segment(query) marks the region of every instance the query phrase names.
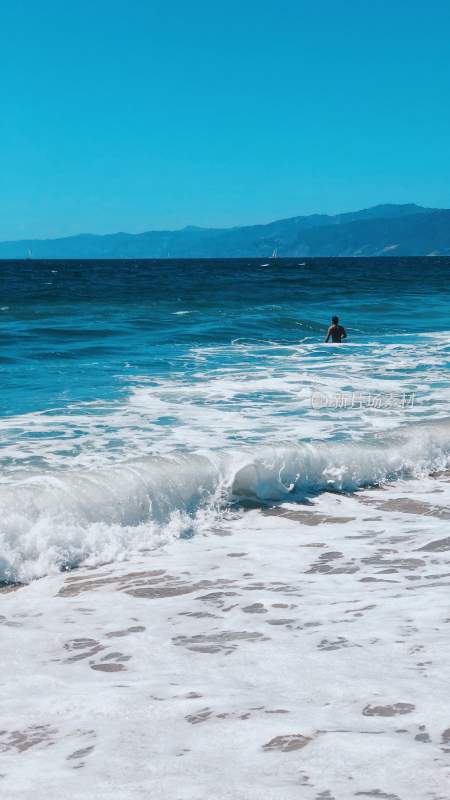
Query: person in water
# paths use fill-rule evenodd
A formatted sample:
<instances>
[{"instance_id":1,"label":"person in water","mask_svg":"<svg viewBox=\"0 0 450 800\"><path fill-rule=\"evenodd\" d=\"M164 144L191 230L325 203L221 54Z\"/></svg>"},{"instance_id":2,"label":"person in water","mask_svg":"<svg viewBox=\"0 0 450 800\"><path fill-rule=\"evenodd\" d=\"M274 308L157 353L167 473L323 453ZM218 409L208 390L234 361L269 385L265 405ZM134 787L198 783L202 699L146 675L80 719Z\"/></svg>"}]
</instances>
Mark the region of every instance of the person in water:
<instances>
[{"instance_id":1,"label":"person in water","mask_svg":"<svg viewBox=\"0 0 450 800\"><path fill-rule=\"evenodd\" d=\"M332 343L340 343L347 337L346 332L343 326L339 325L339 318L336 316L332 316L332 324L329 328L325 341L327 344L331 337Z\"/></svg>"}]
</instances>

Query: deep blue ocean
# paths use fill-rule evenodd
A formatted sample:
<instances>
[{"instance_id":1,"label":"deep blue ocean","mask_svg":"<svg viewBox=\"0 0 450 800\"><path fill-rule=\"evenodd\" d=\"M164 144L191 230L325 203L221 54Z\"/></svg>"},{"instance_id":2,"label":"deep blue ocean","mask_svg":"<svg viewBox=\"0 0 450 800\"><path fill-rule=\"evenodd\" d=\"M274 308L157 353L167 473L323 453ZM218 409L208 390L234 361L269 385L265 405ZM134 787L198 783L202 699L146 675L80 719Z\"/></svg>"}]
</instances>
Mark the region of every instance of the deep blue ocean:
<instances>
[{"instance_id":1,"label":"deep blue ocean","mask_svg":"<svg viewBox=\"0 0 450 800\"><path fill-rule=\"evenodd\" d=\"M339 490L388 477L417 463L427 465L447 458L447 421L450 416L449 258L300 259L208 261L0 261L1 477L5 575L42 556L35 528L45 522L57 535L55 563L91 552L80 531L94 524L127 526L165 524L174 513L192 515L207 502L225 506L231 497L249 495L264 500L321 489L326 474ZM343 345L323 344L332 314L338 314L349 336ZM417 450L417 430L437 425ZM415 450L396 458L404 443L415 441ZM401 448L385 442L401 433ZM376 463L363 455L377 447ZM64 535L73 542L64 550Z\"/></svg>"},{"instance_id":2,"label":"deep blue ocean","mask_svg":"<svg viewBox=\"0 0 450 800\"><path fill-rule=\"evenodd\" d=\"M0 321L2 383L1 414L12 415L46 410L75 403L120 398L143 381L184 379L197 372L199 347L207 369L241 365L246 371L242 343L257 346L259 362L265 343L270 357L274 346L294 345L300 342L317 345L310 357L316 359L328 351L320 346L332 315L338 312L349 333L348 343L363 345L403 341L402 336L447 330L450 307L450 259L320 259L303 262L299 259L206 261L8 262L0 263L2 287Z\"/></svg>"}]
</instances>

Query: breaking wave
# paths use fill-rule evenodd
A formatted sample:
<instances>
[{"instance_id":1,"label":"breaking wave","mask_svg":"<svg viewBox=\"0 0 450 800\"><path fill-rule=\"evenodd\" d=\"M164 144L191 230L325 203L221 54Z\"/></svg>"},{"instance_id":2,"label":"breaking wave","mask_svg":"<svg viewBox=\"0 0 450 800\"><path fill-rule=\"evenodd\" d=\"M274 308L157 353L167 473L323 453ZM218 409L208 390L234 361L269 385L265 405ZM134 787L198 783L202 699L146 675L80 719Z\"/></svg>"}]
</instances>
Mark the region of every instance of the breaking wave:
<instances>
[{"instance_id":1,"label":"breaking wave","mask_svg":"<svg viewBox=\"0 0 450 800\"><path fill-rule=\"evenodd\" d=\"M450 419L433 423L410 425L369 441L304 443L230 449L219 454L188 454L142 458L102 469L82 472L66 471L45 473L1 486L0 580L7 582L24 581L83 563L96 564L125 559L131 554L153 547L171 538L188 537L197 532L205 532L241 503L260 503L301 500L323 491L348 492L401 477L418 476L450 465Z\"/></svg>"}]
</instances>

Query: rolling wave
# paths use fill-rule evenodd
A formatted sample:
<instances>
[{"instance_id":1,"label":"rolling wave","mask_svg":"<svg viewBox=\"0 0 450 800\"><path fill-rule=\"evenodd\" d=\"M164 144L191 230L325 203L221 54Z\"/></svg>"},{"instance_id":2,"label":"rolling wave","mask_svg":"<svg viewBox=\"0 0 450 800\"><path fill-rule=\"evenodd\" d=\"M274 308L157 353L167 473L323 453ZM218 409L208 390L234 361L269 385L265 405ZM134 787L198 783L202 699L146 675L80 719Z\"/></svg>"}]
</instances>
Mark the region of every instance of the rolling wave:
<instances>
[{"instance_id":1,"label":"rolling wave","mask_svg":"<svg viewBox=\"0 0 450 800\"><path fill-rule=\"evenodd\" d=\"M55 471L0 486L1 527L0 536L0 580L7 582L24 581L83 563L96 564L127 558L131 553L154 546L167 539L209 530L228 509L245 502L260 503L301 500L323 491L348 492L401 477L418 476L450 465L450 418L431 423L406 426L365 442L327 442L288 444L230 449L219 454L184 454L142 458L105 468L85 472Z\"/></svg>"}]
</instances>

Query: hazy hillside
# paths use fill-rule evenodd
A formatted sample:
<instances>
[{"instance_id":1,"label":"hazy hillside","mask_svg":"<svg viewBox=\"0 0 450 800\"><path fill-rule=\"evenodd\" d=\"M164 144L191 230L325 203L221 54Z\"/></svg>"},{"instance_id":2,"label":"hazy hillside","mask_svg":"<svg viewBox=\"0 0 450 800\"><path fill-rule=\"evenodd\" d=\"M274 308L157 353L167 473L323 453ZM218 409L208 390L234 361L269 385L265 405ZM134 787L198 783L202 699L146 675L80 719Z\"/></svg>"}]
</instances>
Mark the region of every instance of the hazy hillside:
<instances>
[{"instance_id":1,"label":"hazy hillside","mask_svg":"<svg viewBox=\"0 0 450 800\"><path fill-rule=\"evenodd\" d=\"M168 258L270 257L276 248L279 257L288 256L362 256L397 255L450 255L450 210L428 209L412 204L402 205L385 205L334 216L322 215L301 216L272 222L268 224L221 229L209 229L190 226L177 231L151 231L140 234L119 233L108 235L83 234L55 240L28 240L0 243L0 258L26 258L30 250L33 258Z\"/></svg>"}]
</instances>

